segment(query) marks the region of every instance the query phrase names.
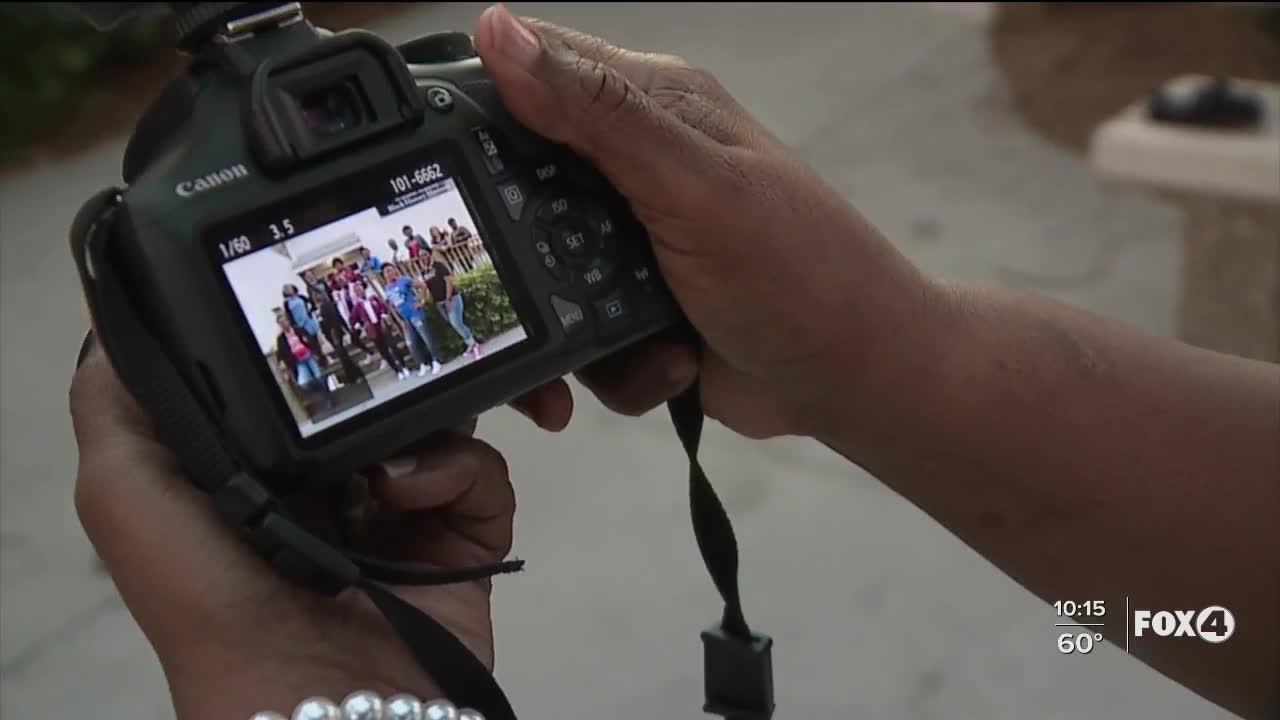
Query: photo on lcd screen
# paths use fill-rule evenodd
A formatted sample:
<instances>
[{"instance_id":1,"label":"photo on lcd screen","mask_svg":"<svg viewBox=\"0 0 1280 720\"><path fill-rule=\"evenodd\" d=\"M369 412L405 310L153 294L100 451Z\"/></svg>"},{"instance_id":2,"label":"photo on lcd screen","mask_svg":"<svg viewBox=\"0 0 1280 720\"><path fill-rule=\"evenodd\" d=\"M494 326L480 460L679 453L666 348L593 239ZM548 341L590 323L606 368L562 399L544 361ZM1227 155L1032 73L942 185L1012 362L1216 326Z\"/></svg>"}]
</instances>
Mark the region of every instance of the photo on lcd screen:
<instances>
[{"instance_id":1,"label":"photo on lcd screen","mask_svg":"<svg viewBox=\"0 0 1280 720\"><path fill-rule=\"evenodd\" d=\"M384 216L375 206L243 256L222 267L303 437L317 433L525 340L528 335L495 271L490 251L452 178L414 195L413 202Z\"/></svg>"}]
</instances>

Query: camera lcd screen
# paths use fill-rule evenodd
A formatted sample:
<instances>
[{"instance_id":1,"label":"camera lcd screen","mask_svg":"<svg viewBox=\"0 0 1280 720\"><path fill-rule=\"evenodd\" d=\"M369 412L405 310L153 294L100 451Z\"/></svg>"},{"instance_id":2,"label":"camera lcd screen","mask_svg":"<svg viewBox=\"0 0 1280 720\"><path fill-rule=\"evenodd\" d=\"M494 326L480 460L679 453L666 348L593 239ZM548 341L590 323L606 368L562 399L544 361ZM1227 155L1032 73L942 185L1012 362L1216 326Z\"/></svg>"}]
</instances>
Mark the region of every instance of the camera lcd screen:
<instances>
[{"instance_id":1,"label":"camera lcd screen","mask_svg":"<svg viewBox=\"0 0 1280 720\"><path fill-rule=\"evenodd\" d=\"M389 165L300 200L221 225L210 238L210 251L221 268L262 360L303 438L309 438L435 384L449 384L518 349L532 337L498 271L493 244L465 197L460 176L452 172L450 154L440 151Z\"/></svg>"}]
</instances>

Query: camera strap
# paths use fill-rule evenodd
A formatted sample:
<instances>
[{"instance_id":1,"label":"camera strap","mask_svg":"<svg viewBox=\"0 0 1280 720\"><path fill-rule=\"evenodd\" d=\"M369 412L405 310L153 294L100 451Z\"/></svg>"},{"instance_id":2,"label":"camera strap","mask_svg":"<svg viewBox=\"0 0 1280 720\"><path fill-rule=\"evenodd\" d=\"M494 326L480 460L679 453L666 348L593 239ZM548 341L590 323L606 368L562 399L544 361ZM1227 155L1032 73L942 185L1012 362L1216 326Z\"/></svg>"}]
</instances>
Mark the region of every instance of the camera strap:
<instances>
[{"instance_id":1,"label":"camera strap","mask_svg":"<svg viewBox=\"0 0 1280 720\"><path fill-rule=\"evenodd\" d=\"M159 342L139 320L108 250L120 191L111 189L100 192L82 207L71 228L71 242L96 332L90 332L78 362L82 362L93 339L101 342L115 369L137 402L148 411L160 440L172 450L189 479L212 497L219 514L283 574L318 591L334 595L353 587L365 592L443 694L459 706L477 709L489 720L516 720L514 710L490 671L454 634L425 612L402 599L384 585L439 585L473 581L523 569L519 560L468 568L442 569L387 562L339 549L293 522L279 500L241 466ZM703 633L706 702L703 710L734 720L767 720L774 712L770 638L752 632L744 619L738 590L736 541L729 518L696 458L704 420L696 385L669 403L670 414L689 461L690 504L696 538L706 566L726 605L721 621Z\"/></svg>"}]
</instances>

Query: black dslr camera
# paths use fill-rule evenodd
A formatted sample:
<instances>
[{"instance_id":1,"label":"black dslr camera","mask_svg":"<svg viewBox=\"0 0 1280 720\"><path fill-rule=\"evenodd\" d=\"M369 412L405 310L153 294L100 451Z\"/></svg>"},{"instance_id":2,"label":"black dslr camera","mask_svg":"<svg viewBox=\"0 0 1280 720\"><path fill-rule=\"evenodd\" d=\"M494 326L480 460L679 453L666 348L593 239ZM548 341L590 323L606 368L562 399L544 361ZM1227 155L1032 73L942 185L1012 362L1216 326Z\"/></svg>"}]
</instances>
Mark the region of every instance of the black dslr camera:
<instances>
[{"instance_id":1,"label":"black dslr camera","mask_svg":"<svg viewBox=\"0 0 1280 720\"><path fill-rule=\"evenodd\" d=\"M466 34L436 34L395 47L367 32L322 33L305 20L298 3L169 3L190 64L141 118L124 157L124 189L108 188L84 204L71 228L71 244L97 335L120 375L195 485L210 495L220 516L286 576L323 593L363 589L446 695L494 720L514 720L514 711L486 667L452 633L383 585L440 585L520 570L520 560L470 568L410 567L333 545L298 525L278 497L338 479L646 337L666 332L686 341L695 337L659 275L645 231L604 177L572 153L530 133L505 112ZM773 714L772 640L747 626L737 591L737 546L730 521L696 458L704 420L696 384L667 405L688 461L691 512L700 552L725 603L722 619L703 633L706 711L743 720L766 720ZM78 9L102 28L146 7L138 3L82 3Z\"/></svg>"},{"instance_id":2,"label":"black dslr camera","mask_svg":"<svg viewBox=\"0 0 1280 720\"><path fill-rule=\"evenodd\" d=\"M190 69L167 88L141 119L125 153L123 190L113 220L112 263L127 280L135 309L240 460L273 484L350 472L679 322L680 314L656 270L646 234L623 200L595 170L563 148L531 134L506 114L466 33L436 34L395 47L368 31L322 32L307 22L298 3L176 3L179 46L192 55ZM117 11L83 6L92 15Z\"/></svg>"}]
</instances>

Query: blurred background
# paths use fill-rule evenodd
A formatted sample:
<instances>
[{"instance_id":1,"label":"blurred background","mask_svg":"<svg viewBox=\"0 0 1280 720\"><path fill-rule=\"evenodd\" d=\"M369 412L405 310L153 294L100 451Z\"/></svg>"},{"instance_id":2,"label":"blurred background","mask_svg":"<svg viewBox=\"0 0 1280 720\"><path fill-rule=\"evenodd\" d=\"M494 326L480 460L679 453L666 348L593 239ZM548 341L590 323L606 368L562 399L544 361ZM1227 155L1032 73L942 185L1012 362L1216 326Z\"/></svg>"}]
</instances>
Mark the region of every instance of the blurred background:
<instances>
[{"instance_id":1,"label":"blurred background","mask_svg":"<svg viewBox=\"0 0 1280 720\"><path fill-rule=\"evenodd\" d=\"M1269 177L1276 109L1255 127L1167 134L1153 156L1142 123L1126 110L1175 77L1204 74L1257 82L1261 98L1280 81L1280 27L1275 10L1259 4L1069 3L678 3L512 3L513 8L638 48L676 53L712 70L744 103L925 268L947 276L1028 288L1199 346L1280 362L1280 172ZM72 215L88 195L119 180L123 145L137 116L164 83L182 68L163 17L98 34L59 3L3 3L0 7L0 308L2 403L0 490L0 715L15 720L56 716L143 720L173 717L161 671L82 534L71 500L76 457L66 406L66 390L87 320L65 238ZM1211 719L1228 716L1106 644L1085 657L1058 654L1053 612L884 487L811 442L792 439L753 443L711 427L703 460L738 525L748 617L774 635L779 717L1012 720L1030 718ZM612 416L577 387L578 414L566 433L547 436L504 408L482 418L479 433L508 456L519 498L515 554L529 562L527 573L496 582L498 675L524 717L701 717L699 630L719 613L718 598L700 563L690 529L680 452L662 411L635 421ZM336 29L366 26L396 43L431 31L472 29L484 3L305 3L314 22ZM1212 182L1194 170L1222 144L1235 148L1241 173L1262 183Z\"/></svg>"}]
</instances>

